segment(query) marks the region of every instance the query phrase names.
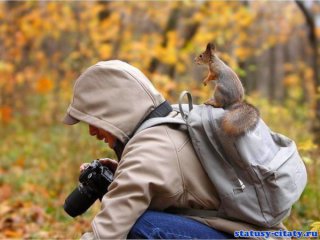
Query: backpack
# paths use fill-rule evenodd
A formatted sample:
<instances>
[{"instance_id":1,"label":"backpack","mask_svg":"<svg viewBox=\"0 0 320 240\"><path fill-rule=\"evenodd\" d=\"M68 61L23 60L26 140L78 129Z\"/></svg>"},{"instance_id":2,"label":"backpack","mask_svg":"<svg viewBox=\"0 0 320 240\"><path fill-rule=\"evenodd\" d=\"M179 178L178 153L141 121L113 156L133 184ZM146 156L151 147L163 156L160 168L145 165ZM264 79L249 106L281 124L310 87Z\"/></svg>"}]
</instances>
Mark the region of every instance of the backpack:
<instances>
[{"instance_id":1,"label":"backpack","mask_svg":"<svg viewBox=\"0 0 320 240\"><path fill-rule=\"evenodd\" d=\"M294 141L280 134L271 131L261 118L255 129L238 138L233 138L226 135L220 127L220 121L227 110L206 105L193 105L191 94L185 91L180 96L179 105L172 105L173 109L181 114L182 118L158 117L147 120L140 126L136 132L161 124L171 124L186 125L195 151L203 167L217 191L220 199L220 207L216 210L184 209L173 208L168 211L175 213L203 217L219 217L231 220L247 222L262 227L272 227L282 222L290 213L292 205L299 199L306 185L307 175L305 166L298 152ZM182 99L186 94L188 98L188 104L182 104Z\"/></svg>"}]
</instances>

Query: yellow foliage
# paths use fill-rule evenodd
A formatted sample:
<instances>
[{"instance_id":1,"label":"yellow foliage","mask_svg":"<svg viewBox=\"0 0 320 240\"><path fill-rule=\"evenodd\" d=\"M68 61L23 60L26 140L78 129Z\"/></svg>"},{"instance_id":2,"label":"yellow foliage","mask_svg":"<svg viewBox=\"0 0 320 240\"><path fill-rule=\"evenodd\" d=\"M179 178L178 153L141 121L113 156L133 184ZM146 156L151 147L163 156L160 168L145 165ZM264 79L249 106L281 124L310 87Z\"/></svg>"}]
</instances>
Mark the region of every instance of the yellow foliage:
<instances>
[{"instance_id":1,"label":"yellow foliage","mask_svg":"<svg viewBox=\"0 0 320 240\"><path fill-rule=\"evenodd\" d=\"M187 65L186 67L186 62L184 61L179 61L176 66L177 66L177 70L179 73L183 73L186 69Z\"/></svg>"},{"instance_id":2,"label":"yellow foliage","mask_svg":"<svg viewBox=\"0 0 320 240\"><path fill-rule=\"evenodd\" d=\"M37 81L36 86L35 88L38 93L45 94L51 91L52 90L54 86L53 81L45 77L41 78Z\"/></svg>"},{"instance_id":3,"label":"yellow foliage","mask_svg":"<svg viewBox=\"0 0 320 240\"><path fill-rule=\"evenodd\" d=\"M20 85L25 82L25 77L23 73L17 73L16 76L16 81L18 85Z\"/></svg>"},{"instance_id":4,"label":"yellow foliage","mask_svg":"<svg viewBox=\"0 0 320 240\"><path fill-rule=\"evenodd\" d=\"M296 86L299 82L299 77L293 74L289 75L284 78L284 85L289 87L290 86Z\"/></svg>"},{"instance_id":5,"label":"yellow foliage","mask_svg":"<svg viewBox=\"0 0 320 240\"><path fill-rule=\"evenodd\" d=\"M0 72L3 73L12 73L14 69L14 65L8 62L6 62L0 61Z\"/></svg>"},{"instance_id":6,"label":"yellow foliage","mask_svg":"<svg viewBox=\"0 0 320 240\"><path fill-rule=\"evenodd\" d=\"M316 29L316 34L319 39L320 37L320 29L319 25Z\"/></svg>"},{"instance_id":7,"label":"yellow foliage","mask_svg":"<svg viewBox=\"0 0 320 240\"><path fill-rule=\"evenodd\" d=\"M0 20L3 20L4 16L5 16L4 5L5 4L0 4Z\"/></svg>"},{"instance_id":8,"label":"yellow foliage","mask_svg":"<svg viewBox=\"0 0 320 240\"><path fill-rule=\"evenodd\" d=\"M240 47L236 49L235 52L236 57L240 59L241 60L243 60L250 56L252 51L248 48L244 47Z\"/></svg>"},{"instance_id":9,"label":"yellow foliage","mask_svg":"<svg viewBox=\"0 0 320 240\"><path fill-rule=\"evenodd\" d=\"M41 62L46 60L45 55L43 52L44 51L39 51L35 52L35 57L37 60L37 61Z\"/></svg>"},{"instance_id":10,"label":"yellow foliage","mask_svg":"<svg viewBox=\"0 0 320 240\"><path fill-rule=\"evenodd\" d=\"M268 37L267 42L269 45L270 46L274 46L277 42L278 38L276 37L278 36L272 35Z\"/></svg>"},{"instance_id":11,"label":"yellow foliage","mask_svg":"<svg viewBox=\"0 0 320 240\"><path fill-rule=\"evenodd\" d=\"M304 78L307 79L311 79L312 80L314 76L314 72L313 71L310 67L306 69L304 73Z\"/></svg>"},{"instance_id":12,"label":"yellow foliage","mask_svg":"<svg viewBox=\"0 0 320 240\"><path fill-rule=\"evenodd\" d=\"M193 16L193 20L196 22L201 22L205 19L205 15L200 12L196 12Z\"/></svg>"},{"instance_id":13,"label":"yellow foliage","mask_svg":"<svg viewBox=\"0 0 320 240\"><path fill-rule=\"evenodd\" d=\"M290 72L294 70L294 68L293 64L289 63L285 63L283 66L283 67L286 72Z\"/></svg>"},{"instance_id":14,"label":"yellow foliage","mask_svg":"<svg viewBox=\"0 0 320 240\"><path fill-rule=\"evenodd\" d=\"M246 10L248 9L242 8L237 12L236 19L238 25L239 23L240 27L246 27L250 26L250 25L254 19L254 16L250 14L251 13Z\"/></svg>"},{"instance_id":15,"label":"yellow foliage","mask_svg":"<svg viewBox=\"0 0 320 240\"><path fill-rule=\"evenodd\" d=\"M317 231L318 232L318 236L320 236L320 222L315 222L311 224L311 231Z\"/></svg>"},{"instance_id":16,"label":"yellow foliage","mask_svg":"<svg viewBox=\"0 0 320 240\"><path fill-rule=\"evenodd\" d=\"M20 167L20 168L24 168L25 167L26 157L24 156L20 156L16 161L14 165Z\"/></svg>"},{"instance_id":17,"label":"yellow foliage","mask_svg":"<svg viewBox=\"0 0 320 240\"><path fill-rule=\"evenodd\" d=\"M171 79L167 76L156 73L151 76L151 79L156 88L162 93L165 98L170 100L170 92L176 89L176 83Z\"/></svg>"},{"instance_id":18,"label":"yellow foliage","mask_svg":"<svg viewBox=\"0 0 320 240\"><path fill-rule=\"evenodd\" d=\"M307 165L309 165L313 163L314 162L311 158L306 156L302 156L303 162Z\"/></svg>"},{"instance_id":19,"label":"yellow foliage","mask_svg":"<svg viewBox=\"0 0 320 240\"><path fill-rule=\"evenodd\" d=\"M0 106L0 121L4 123L9 123L12 119L12 108L8 106Z\"/></svg>"},{"instance_id":20,"label":"yellow foliage","mask_svg":"<svg viewBox=\"0 0 320 240\"><path fill-rule=\"evenodd\" d=\"M68 74L67 72L65 79L64 79L60 82L60 86L59 86L61 90L60 93L61 98L66 102L68 102L70 99L72 95L72 80L76 78L74 75L69 72Z\"/></svg>"},{"instance_id":21,"label":"yellow foliage","mask_svg":"<svg viewBox=\"0 0 320 240\"><path fill-rule=\"evenodd\" d=\"M112 46L109 44L102 44L99 49L99 52L100 58L105 60L109 58L111 56L112 50Z\"/></svg>"},{"instance_id":22,"label":"yellow foliage","mask_svg":"<svg viewBox=\"0 0 320 240\"><path fill-rule=\"evenodd\" d=\"M22 32L18 32L16 33L15 34L15 41L18 46L20 46L20 47L25 45L27 41L26 37L25 36Z\"/></svg>"},{"instance_id":23,"label":"yellow foliage","mask_svg":"<svg viewBox=\"0 0 320 240\"><path fill-rule=\"evenodd\" d=\"M300 142L298 146L299 150L304 151L309 151L317 149L317 145L314 143L312 139L308 139L303 142Z\"/></svg>"}]
</instances>

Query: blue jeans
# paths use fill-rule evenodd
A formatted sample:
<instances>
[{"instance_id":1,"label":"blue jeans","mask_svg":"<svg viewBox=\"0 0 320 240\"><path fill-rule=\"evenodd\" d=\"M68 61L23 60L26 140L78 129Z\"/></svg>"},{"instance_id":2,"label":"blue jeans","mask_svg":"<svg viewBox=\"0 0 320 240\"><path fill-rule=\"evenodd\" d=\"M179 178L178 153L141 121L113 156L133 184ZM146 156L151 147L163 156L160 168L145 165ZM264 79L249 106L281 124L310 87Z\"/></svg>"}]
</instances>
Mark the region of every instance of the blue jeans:
<instances>
[{"instance_id":1,"label":"blue jeans","mask_svg":"<svg viewBox=\"0 0 320 240\"><path fill-rule=\"evenodd\" d=\"M167 213L147 210L136 222L130 231L128 235L128 239L196 239L229 239L234 236L214 229L206 225L192 219L184 217L177 215Z\"/></svg>"}]
</instances>

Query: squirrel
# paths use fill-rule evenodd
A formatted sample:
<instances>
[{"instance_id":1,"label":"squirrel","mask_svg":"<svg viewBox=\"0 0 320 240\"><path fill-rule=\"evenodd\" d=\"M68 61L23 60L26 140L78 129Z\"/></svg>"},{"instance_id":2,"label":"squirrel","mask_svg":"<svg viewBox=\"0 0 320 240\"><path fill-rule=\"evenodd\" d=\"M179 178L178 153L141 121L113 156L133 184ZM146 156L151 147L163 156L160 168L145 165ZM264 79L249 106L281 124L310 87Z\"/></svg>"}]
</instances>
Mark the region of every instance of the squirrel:
<instances>
[{"instance_id":1,"label":"squirrel","mask_svg":"<svg viewBox=\"0 0 320 240\"><path fill-rule=\"evenodd\" d=\"M227 109L227 111L224 115L221 122L221 126L223 130L228 136L235 137L239 137L251 130L255 128L259 121L260 112L257 108L243 100L244 96L244 89L241 82L236 73L217 56L216 52L216 48L214 44L208 43L205 51L195 58L195 62L200 65L203 64L207 64L209 69L209 75L202 81L205 86L211 81L215 82L214 92L213 97L205 102L206 105L210 105L214 107Z\"/></svg>"}]
</instances>

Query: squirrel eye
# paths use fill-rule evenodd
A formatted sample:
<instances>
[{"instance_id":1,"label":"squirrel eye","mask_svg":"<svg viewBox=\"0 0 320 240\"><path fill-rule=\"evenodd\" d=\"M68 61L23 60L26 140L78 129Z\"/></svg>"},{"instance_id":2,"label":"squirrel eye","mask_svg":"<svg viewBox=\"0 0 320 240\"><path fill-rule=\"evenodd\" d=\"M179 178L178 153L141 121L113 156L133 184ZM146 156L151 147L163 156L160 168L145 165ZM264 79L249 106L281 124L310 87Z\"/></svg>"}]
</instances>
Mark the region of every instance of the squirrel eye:
<instances>
[{"instance_id":1,"label":"squirrel eye","mask_svg":"<svg viewBox=\"0 0 320 240\"><path fill-rule=\"evenodd\" d=\"M203 54L200 54L201 59L203 56Z\"/></svg>"}]
</instances>

